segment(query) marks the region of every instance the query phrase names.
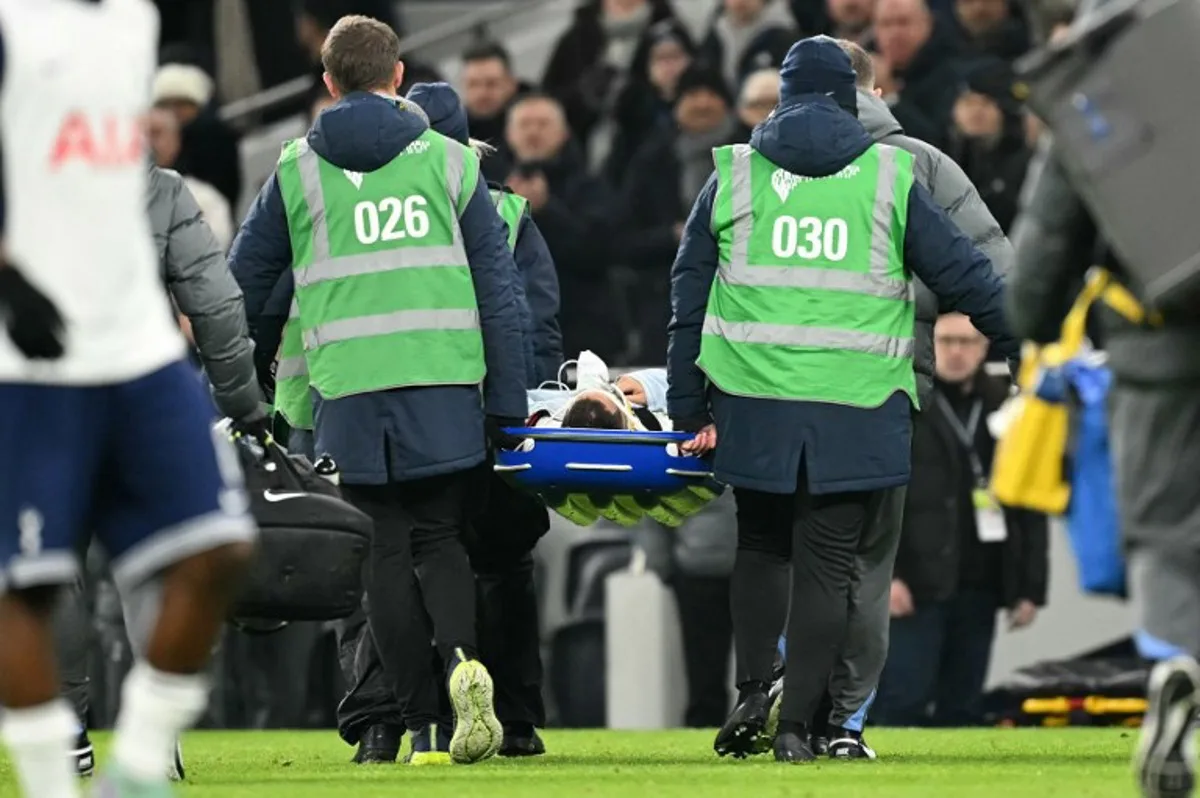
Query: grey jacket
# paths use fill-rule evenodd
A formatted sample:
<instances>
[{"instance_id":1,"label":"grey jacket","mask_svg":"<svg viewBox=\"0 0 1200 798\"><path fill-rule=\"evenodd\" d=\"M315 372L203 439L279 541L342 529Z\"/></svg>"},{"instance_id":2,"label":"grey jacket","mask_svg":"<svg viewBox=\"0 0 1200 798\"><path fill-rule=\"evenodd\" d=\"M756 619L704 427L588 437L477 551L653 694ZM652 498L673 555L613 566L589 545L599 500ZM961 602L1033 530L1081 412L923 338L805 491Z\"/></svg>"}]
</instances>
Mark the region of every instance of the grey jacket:
<instances>
[{"instance_id":1,"label":"grey jacket","mask_svg":"<svg viewBox=\"0 0 1200 798\"><path fill-rule=\"evenodd\" d=\"M150 170L149 217L163 278L177 307L191 322L194 340L220 412L236 421L259 415L262 395L257 381L241 289L231 274L220 246L202 217L200 208L178 173L151 166Z\"/></svg>"},{"instance_id":2,"label":"grey jacket","mask_svg":"<svg viewBox=\"0 0 1200 798\"><path fill-rule=\"evenodd\" d=\"M1003 278L1011 270L1014 260L1013 248L967 175L948 155L926 142L907 136L884 101L872 94L859 90L858 95L858 115L860 121L875 141L902 149L914 155L914 171L916 180L929 191L933 199L959 228L991 261L994 271ZM922 407L928 407L932 397L935 358L933 344L933 328L939 314L939 299L916 277L916 349L914 364Z\"/></svg>"},{"instance_id":3,"label":"grey jacket","mask_svg":"<svg viewBox=\"0 0 1200 798\"><path fill-rule=\"evenodd\" d=\"M1052 147L1043 146L1031 168L1015 233L1017 260L1006 295L1008 316L1016 335L1041 343L1058 340L1063 319L1082 283L1087 269L1100 261L1123 280L1122 267L1102 245L1092 216L1072 186ZM1103 324L1108 362L1117 378L1141 384L1157 384L1200 381L1200 324L1193 320L1168 318L1165 325L1159 328L1134 325L1101 305L1098 315Z\"/></svg>"}]
</instances>

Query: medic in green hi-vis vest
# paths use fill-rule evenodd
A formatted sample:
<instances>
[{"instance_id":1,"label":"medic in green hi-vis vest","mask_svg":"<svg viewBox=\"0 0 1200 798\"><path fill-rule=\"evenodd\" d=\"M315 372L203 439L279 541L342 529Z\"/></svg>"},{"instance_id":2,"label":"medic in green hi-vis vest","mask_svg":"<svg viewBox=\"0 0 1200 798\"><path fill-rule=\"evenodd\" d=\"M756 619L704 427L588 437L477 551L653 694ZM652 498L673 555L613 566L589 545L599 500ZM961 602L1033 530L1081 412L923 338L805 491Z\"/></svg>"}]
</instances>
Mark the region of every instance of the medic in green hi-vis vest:
<instances>
[{"instance_id":1,"label":"medic in green hi-vis vest","mask_svg":"<svg viewBox=\"0 0 1200 798\"><path fill-rule=\"evenodd\" d=\"M507 241L510 250L515 250L522 220L528 212L529 204L525 198L510 192L495 188L491 188L490 193L498 213L505 223L508 232Z\"/></svg>"},{"instance_id":2,"label":"medic in green hi-vis vest","mask_svg":"<svg viewBox=\"0 0 1200 798\"><path fill-rule=\"evenodd\" d=\"M903 391L918 405L913 365L914 294L912 282L902 260L908 196L913 183L911 153L876 144L834 175L818 178L798 176L781 169L748 145L732 145L714 150L718 184L711 224L718 243L720 264L707 304L699 364L718 389L735 396L835 403L864 408L878 407L896 391Z\"/></svg>"},{"instance_id":3,"label":"medic in green hi-vis vest","mask_svg":"<svg viewBox=\"0 0 1200 798\"><path fill-rule=\"evenodd\" d=\"M277 169L293 247L294 303L284 333L276 376L276 408L294 427L312 428L311 388L327 399L400 387L480 384L486 371L473 281L456 221L478 180L478 161L468 148L428 130L391 163L374 172L359 174L340 169L320 158L303 139L286 144Z\"/></svg>"}]
</instances>

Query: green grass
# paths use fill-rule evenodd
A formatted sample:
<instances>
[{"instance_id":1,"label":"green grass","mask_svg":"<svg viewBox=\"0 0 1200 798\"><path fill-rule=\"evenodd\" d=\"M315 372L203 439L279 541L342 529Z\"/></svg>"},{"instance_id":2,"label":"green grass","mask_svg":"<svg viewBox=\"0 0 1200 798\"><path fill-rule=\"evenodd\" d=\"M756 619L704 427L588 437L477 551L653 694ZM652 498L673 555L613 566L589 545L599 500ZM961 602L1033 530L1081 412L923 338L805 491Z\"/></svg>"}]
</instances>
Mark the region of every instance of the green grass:
<instances>
[{"instance_id":1,"label":"green grass","mask_svg":"<svg viewBox=\"0 0 1200 798\"><path fill-rule=\"evenodd\" d=\"M780 765L765 757L739 761L718 758L711 752L712 733L687 731L657 732L551 731L545 735L550 753L542 759L518 761L495 760L469 767L354 766L348 762L353 752L331 732L195 732L184 740L189 782L178 790L180 798L393 798L397 796L472 798L560 798L584 796L708 798L712 796L874 798L964 798L1015 796L1046 798L1131 798L1136 794L1128 763L1137 732L1118 729L987 729L966 731L876 731L868 736L881 758L873 763L823 761L809 766ZM9 764L0 758L0 797L11 798L16 792ZM103 766L107 737L98 734L99 762Z\"/></svg>"}]
</instances>

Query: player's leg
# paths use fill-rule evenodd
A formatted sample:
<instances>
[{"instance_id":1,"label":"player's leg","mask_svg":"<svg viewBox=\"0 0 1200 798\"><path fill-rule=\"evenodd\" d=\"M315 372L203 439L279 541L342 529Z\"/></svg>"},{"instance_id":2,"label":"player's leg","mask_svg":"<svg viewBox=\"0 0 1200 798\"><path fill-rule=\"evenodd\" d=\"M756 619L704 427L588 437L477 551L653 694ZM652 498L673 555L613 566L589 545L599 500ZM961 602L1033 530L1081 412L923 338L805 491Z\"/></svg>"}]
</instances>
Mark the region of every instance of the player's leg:
<instances>
[{"instance_id":1,"label":"player's leg","mask_svg":"<svg viewBox=\"0 0 1200 798\"><path fill-rule=\"evenodd\" d=\"M70 753L80 727L70 703L60 698L51 617L58 590L76 579L75 538L85 525L103 421L104 390L5 384L0 386L0 459L0 642L0 704L6 708L0 723L0 731L10 751L23 794L35 798L75 798L79 789Z\"/></svg>"},{"instance_id":2,"label":"player's leg","mask_svg":"<svg viewBox=\"0 0 1200 798\"><path fill-rule=\"evenodd\" d=\"M133 622L152 629L128 629L131 639L146 639L143 655L124 682L114 742L112 782L119 786L165 783L179 733L193 724L207 706L208 684L204 670L217 636L227 616L239 578L251 553L256 530L246 511L248 506L236 457L228 441L212 430L210 404L189 368L181 362L117 388L117 405L113 410L107 468L111 481L96 534L111 556L114 579L124 596L161 577L161 594L157 614L142 612Z\"/></svg>"}]
</instances>

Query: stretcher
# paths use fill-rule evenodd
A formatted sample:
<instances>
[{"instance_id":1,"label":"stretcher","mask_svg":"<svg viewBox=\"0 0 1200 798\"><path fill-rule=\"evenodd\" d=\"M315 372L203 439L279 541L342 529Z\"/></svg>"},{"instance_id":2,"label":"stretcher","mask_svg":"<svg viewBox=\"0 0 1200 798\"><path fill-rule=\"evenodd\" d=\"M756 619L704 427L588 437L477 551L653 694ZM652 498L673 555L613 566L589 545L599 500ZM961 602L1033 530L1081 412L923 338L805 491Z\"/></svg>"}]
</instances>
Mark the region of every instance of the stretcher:
<instances>
[{"instance_id":1,"label":"stretcher","mask_svg":"<svg viewBox=\"0 0 1200 798\"><path fill-rule=\"evenodd\" d=\"M623 526L633 526L647 516L674 528L722 493L723 487L713 479L711 468L706 459L681 453L677 446L693 437L690 433L560 428L512 428L507 431L528 441L520 451L497 452L494 470L513 485L539 495L551 509L578 525L587 527L602 517Z\"/></svg>"}]
</instances>

